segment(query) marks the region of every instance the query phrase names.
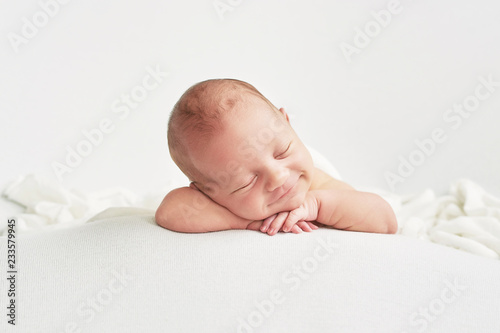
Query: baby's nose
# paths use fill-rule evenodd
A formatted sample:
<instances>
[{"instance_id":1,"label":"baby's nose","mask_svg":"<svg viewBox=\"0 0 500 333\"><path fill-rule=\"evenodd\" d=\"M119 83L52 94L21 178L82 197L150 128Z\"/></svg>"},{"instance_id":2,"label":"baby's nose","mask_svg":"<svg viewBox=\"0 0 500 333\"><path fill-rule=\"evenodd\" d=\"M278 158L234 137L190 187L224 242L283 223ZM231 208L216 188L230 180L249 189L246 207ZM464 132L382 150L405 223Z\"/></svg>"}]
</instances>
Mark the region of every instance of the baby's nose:
<instances>
[{"instance_id":1,"label":"baby's nose","mask_svg":"<svg viewBox=\"0 0 500 333\"><path fill-rule=\"evenodd\" d=\"M269 173L269 178L267 184L267 190L271 192L284 185L284 184L288 178L289 174L288 170L284 168L280 168L278 169L271 169Z\"/></svg>"}]
</instances>

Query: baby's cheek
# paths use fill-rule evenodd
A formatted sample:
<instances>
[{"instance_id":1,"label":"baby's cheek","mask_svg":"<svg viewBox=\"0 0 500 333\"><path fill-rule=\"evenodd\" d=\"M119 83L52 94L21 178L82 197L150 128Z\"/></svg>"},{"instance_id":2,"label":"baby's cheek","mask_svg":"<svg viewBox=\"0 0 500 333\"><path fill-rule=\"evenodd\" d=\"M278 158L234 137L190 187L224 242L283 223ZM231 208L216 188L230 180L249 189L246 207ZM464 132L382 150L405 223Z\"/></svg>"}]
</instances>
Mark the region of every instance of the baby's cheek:
<instances>
[{"instance_id":1,"label":"baby's cheek","mask_svg":"<svg viewBox=\"0 0 500 333\"><path fill-rule=\"evenodd\" d=\"M241 202L241 206L244 207L246 215L251 219L256 219L254 220L263 219L268 217L267 212L265 208L266 206L263 198L256 195L253 195L246 198Z\"/></svg>"},{"instance_id":2,"label":"baby's cheek","mask_svg":"<svg viewBox=\"0 0 500 333\"><path fill-rule=\"evenodd\" d=\"M255 220L256 213L255 208L254 201L249 198L245 197L239 198L230 198L230 200L224 201L221 205L227 208L234 214L240 217L247 219L251 219Z\"/></svg>"}]
</instances>

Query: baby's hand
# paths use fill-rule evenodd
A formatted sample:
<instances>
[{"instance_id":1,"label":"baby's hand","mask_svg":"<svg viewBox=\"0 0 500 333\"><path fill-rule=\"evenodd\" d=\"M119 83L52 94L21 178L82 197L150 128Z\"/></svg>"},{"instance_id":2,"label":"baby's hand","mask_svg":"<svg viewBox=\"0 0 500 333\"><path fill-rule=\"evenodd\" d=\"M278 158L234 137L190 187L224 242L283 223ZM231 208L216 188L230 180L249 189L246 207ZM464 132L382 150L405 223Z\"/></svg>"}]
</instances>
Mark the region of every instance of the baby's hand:
<instances>
[{"instance_id":1,"label":"baby's hand","mask_svg":"<svg viewBox=\"0 0 500 333\"><path fill-rule=\"evenodd\" d=\"M309 226L313 225L315 229L319 228L310 222L315 221L318 216L319 206L318 201L314 195L310 192L308 192L304 203L299 207L289 212L279 213L276 218L272 216L264 221L263 227L269 226L268 233L269 235L273 235L280 229L284 232L292 232L296 233L297 226L301 227L305 225ZM271 222L265 224L269 218ZM305 230L309 232L313 230Z\"/></svg>"},{"instance_id":2,"label":"baby's hand","mask_svg":"<svg viewBox=\"0 0 500 333\"><path fill-rule=\"evenodd\" d=\"M290 213L291 212L280 212L269 217L264 220L259 228L260 231L266 233L271 236L275 234L280 231L284 231L282 226L286 220ZM311 222L299 221L293 225L289 231L298 234L304 231L309 232L319 228Z\"/></svg>"},{"instance_id":3,"label":"baby's hand","mask_svg":"<svg viewBox=\"0 0 500 333\"><path fill-rule=\"evenodd\" d=\"M250 230L260 231L265 233L267 231L268 236L273 236L284 229L276 227L276 229L268 225L277 219L275 218L280 214L284 214L286 219L287 212L279 213L271 216L264 220L254 221L247 226L247 229ZM295 234L299 234L304 231L309 232L318 229L318 228L314 223L301 221L295 224L290 231ZM267 224L265 226L264 223L266 220Z\"/></svg>"},{"instance_id":4,"label":"baby's hand","mask_svg":"<svg viewBox=\"0 0 500 333\"><path fill-rule=\"evenodd\" d=\"M273 235L280 231L287 232L300 233L303 231L309 232L319 228L311 222L317 220L318 210L318 203L315 197L309 192L303 204L299 207L289 212L281 212L273 215L265 219L265 220L252 223L249 229L254 230L259 230L272 236Z\"/></svg>"},{"instance_id":5,"label":"baby's hand","mask_svg":"<svg viewBox=\"0 0 500 333\"><path fill-rule=\"evenodd\" d=\"M272 236L278 232L284 230L278 228L278 229L269 228L269 224L273 222L279 214L275 214L270 217L264 220L254 221L249 224L246 229L249 230L259 231L267 233ZM310 222L301 221L297 223L292 227L291 232L296 233L301 233L304 231L309 232L318 229L318 226ZM268 220L266 225L268 226L264 226L264 221ZM287 212L282 214L288 214Z\"/></svg>"},{"instance_id":6,"label":"baby's hand","mask_svg":"<svg viewBox=\"0 0 500 333\"><path fill-rule=\"evenodd\" d=\"M289 213L287 217L282 224L282 228L284 232L288 232L292 230L294 226L302 221L305 222L314 221L318 218L319 206L318 201L312 192L308 192L305 199L304 203L299 207L293 210Z\"/></svg>"}]
</instances>

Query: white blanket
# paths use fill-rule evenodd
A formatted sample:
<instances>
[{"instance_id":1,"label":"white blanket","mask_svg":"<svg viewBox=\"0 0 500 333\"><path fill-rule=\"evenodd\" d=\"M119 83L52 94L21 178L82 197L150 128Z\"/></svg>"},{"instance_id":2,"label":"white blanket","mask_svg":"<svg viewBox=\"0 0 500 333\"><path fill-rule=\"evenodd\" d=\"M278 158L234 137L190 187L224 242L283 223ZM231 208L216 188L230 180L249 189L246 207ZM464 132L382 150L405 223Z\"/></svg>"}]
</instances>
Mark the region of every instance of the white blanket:
<instances>
[{"instance_id":1,"label":"white blanket","mask_svg":"<svg viewBox=\"0 0 500 333\"><path fill-rule=\"evenodd\" d=\"M397 215L399 224L398 233L404 235L417 238L452 247L483 256L496 259L500 259L500 199L488 193L476 183L466 179L460 179L451 185L447 195L437 196L434 191L428 189L417 195L406 197L399 196L391 193L380 193L393 207Z\"/></svg>"},{"instance_id":2,"label":"white blanket","mask_svg":"<svg viewBox=\"0 0 500 333\"><path fill-rule=\"evenodd\" d=\"M389 202L398 216L399 234L452 247L490 258L500 258L500 199L489 194L474 182L464 179L454 183L446 195L438 196L431 190L426 190L418 195L407 197L375 190ZM158 193L141 197L128 190L121 188L109 189L92 193L83 193L76 190L69 190L57 183L52 182L35 175L28 175L19 179L8 186L3 193L4 197L25 207L24 212L13 214L17 219L17 232L31 232L41 230L65 228L85 223L93 216L110 207L133 207L150 209L152 215L167 191L178 186L172 185ZM4 233L6 229L7 216L3 216L0 234Z\"/></svg>"},{"instance_id":3,"label":"white blanket","mask_svg":"<svg viewBox=\"0 0 500 333\"><path fill-rule=\"evenodd\" d=\"M75 189L69 190L56 181L51 181L39 175L31 175L21 176L6 187L3 192L3 197L22 206L24 208L8 212L2 211L2 220L0 226L0 235L5 233L7 219L13 217L17 220L16 224L18 233L25 233L53 229L58 229L75 226L86 222L93 216L110 207L134 207L147 208L154 212L167 192L176 187L173 183L156 194L150 194L142 197L131 191L124 188L110 188L99 191L87 193Z\"/></svg>"}]
</instances>

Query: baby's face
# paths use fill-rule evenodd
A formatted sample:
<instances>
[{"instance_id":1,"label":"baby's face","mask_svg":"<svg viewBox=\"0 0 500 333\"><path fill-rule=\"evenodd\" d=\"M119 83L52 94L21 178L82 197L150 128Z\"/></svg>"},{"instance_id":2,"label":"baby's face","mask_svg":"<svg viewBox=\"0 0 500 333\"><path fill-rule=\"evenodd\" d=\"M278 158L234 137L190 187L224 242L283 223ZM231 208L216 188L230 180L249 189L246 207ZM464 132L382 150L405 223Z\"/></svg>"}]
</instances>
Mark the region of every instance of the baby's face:
<instances>
[{"instance_id":1,"label":"baby's face","mask_svg":"<svg viewBox=\"0 0 500 333\"><path fill-rule=\"evenodd\" d=\"M222 131L215 134L208 144L202 144L192 152L194 166L213 181L205 182L193 182L196 186L215 201L240 217L253 220L260 220L279 212L292 210L302 203L311 185L314 169L311 155L288 123L288 119L283 109L278 118L271 113L270 106L259 100L237 106L231 115L226 116Z\"/></svg>"}]
</instances>

